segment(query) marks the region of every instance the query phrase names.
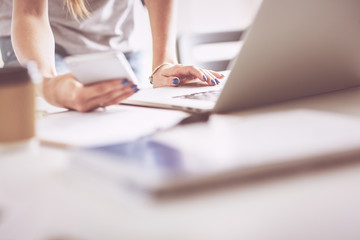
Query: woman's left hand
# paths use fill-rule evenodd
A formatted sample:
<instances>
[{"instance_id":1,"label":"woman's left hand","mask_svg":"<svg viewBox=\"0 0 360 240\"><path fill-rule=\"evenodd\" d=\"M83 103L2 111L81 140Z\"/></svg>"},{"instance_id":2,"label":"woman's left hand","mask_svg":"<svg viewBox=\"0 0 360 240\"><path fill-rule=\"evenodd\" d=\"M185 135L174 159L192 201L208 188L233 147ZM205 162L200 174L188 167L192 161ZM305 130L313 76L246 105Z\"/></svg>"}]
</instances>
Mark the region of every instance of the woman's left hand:
<instances>
[{"instance_id":1,"label":"woman's left hand","mask_svg":"<svg viewBox=\"0 0 360 240\"><path fill-rule=\"evenodd\" d=\"M184 85L188 85L211 86L218 85L221 79L225 76L217 72L196 67L191 65L171 64L166 64L158 69L153 76L153 87L160 87L173 86L175 87Z\"/></svg>"}]
</instances>

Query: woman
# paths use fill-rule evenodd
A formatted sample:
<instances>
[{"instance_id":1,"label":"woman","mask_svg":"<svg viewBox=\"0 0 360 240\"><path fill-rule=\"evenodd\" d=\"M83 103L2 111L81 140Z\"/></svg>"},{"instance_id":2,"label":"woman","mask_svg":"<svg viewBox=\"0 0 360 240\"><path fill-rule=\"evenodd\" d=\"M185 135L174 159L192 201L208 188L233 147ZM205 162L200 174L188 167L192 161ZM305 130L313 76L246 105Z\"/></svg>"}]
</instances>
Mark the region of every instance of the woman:
<instances>
[{"instance_id":1,"label":"woman","mask_svg":"<svg viewBox=\"0 0 360 240\"><path fill-rule=\"evenodd\" d=\"M135 72L140 75L142 57L139 51L146 40L142 35L144 10L140 0L16 0L1 0L0 7L0 43L5 65L9 65L16 59L22 63L28 60L36 61L44 78L43 82L39 87L39 93L51 104L83 112L93 110L100 106L106 106L119 103L136 92L138 88L124 79L113 80L86 86L81 85L71 73L62 73L62 57L69 55L111 50L118 50L124 52ZM145 0L144 3L148 9L153 43L152 83L154 87L173 86L179 86L198 79L209 85L218 84L223 75L212 71L198 68L192 66L185 66L177 64L175 47L175 39L174 16L175 4L173 0Z\"/></svg>"}]
</instances>

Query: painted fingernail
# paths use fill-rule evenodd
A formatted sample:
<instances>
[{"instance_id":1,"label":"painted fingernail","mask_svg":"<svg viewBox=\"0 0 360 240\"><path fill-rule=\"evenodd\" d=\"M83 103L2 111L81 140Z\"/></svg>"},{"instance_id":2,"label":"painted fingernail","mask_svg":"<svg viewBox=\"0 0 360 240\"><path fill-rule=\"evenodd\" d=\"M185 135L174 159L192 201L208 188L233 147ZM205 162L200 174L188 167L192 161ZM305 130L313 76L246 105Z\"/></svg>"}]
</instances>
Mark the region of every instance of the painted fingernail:
<instances>
[{"instance_id":1,"label":"painted fingernail","mask_svg":"<svg viewBox=\"0 0 360 240\"><path fill-rule=\"evenodd\" d=\"M218 85L220 82L216 77L215 80Z\"/></svg>"},{"instance_id":2,"label":"painted fingernail","mask_svg":"<svg viewBox=\"0 0 360 240\"><path fill-rule=\"evenodd\" d=\"M204 75L203 74L203 78L206 82L207 81L207 77Z\"/></svg>"},{"instance_id":3,"label":"painted fingernail","mask_svg":"<svg viewBox=\"0 0 360 240\"><path fill-rule=\"evenodd\" d=\"M220 75L223 77L226 75L222 74Z\"/></svg>"},{"instance_id":4,"label":"painted fingernail","mask_svg":"<svg viewBox=\"0 0 360 240\"><path fill-rule=\"evenodd\" d=\"M141 89L136 88L138 89L135 89L134 93L136 93Z\"/></svg>"},{"instance_id":5,"label":"painted fingernail","mask_svg":"<svg viewBox=\"0 0 360 240\"><path fill-rule=\"evenodd\" d=\"M121 84L125 86L126 85L129 83L129 80L125 79L126 80L123 80Z\"/></svg>"},{"instance_id":6,"label":"painted fingernail","mask_svg":"<svg viewBox=\"0 0 360 240\"><path fill-rule=\"evenodd\" d=\"M214 84L216 84L214 80L212 78L211 80L212 84L216 85Z\"/></svg>"},{"instance_id":7,"label":"painted fingernail","mask_svg":"<svg viewBox=\"0 0 360 240\"><path fill-rule=\"evenodd\" d=\"M133 85L129 88L133 89L136 89L137 87L138 86L134 84L135 85Z\"/></svg>"},{"instance_id":8,"label":"painted fingernail","mask_svg":"<svg viewBox=\"0 0 360 240\"><path fill-rule=\"evenodd\" d=\"M179 83L179 79L178 78L174 78L172 81L173 84L178 84Z\"/></svg>"}]
</instances>

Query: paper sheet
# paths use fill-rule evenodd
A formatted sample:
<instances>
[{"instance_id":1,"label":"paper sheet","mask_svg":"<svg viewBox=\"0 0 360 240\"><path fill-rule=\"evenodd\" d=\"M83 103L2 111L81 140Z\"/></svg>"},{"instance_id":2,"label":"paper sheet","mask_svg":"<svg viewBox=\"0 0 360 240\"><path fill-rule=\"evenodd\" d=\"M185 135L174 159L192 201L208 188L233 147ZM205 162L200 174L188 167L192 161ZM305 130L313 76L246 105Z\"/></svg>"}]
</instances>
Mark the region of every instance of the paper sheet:
<instances>
[{"instance_id":1,"label":"paper sheet","mask_svg":"<svg viewBox=\"0 0 360 240\"><path fill-rule=\"evenodd\" d=\"M37 124L37 137L43 142L63 145L67 146L84 147L92 147L129 141L151 134L159 130L169 128L175 125L183 119L188 116L188 113L177 111L117 105L108 107L106 109L88 113L82 113L73 111L51 114L45 117L38 119Z\"/></svg>"}]
</instances>

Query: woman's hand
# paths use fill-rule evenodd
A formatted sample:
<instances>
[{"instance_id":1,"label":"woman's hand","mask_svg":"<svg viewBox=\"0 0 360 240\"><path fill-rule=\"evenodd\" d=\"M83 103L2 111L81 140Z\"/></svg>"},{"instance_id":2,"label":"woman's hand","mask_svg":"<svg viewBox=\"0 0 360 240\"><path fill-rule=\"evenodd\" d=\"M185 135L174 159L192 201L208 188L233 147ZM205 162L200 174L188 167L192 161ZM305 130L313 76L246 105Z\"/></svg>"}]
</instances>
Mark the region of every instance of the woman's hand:
<instances>
[{"instance_id":1,"label":"woman's hand","mask_svg":"<svg viewBox=\"0 0 360 240\"><path fill-rule=\"evenodd\" d=\"M158 69L153 76L153 86L156 87L174 86L191 85L195 84L201 86L212 86L220 84L220 80L225 76L217 72L210 70L202 69L191 65L171 64L166 64Z\"/></svg>"},{"instance_id":2,"label":"woman's hand","mask_svg":"<svg viewBox=\"0 0 360 240\"><path fill-rule=\"evenodd\" d=\"M134 94L138 89L134 83L125 79L119 79L106 81L84 86L76 80L74 76L70 73L62 75L56 77L44 79L41 87L41 91L44 98L50 103L57 106L63 107L82 112L85 112L93 110L99 107L103 107L119 103Z\"/></svg>"}]
</instances>

